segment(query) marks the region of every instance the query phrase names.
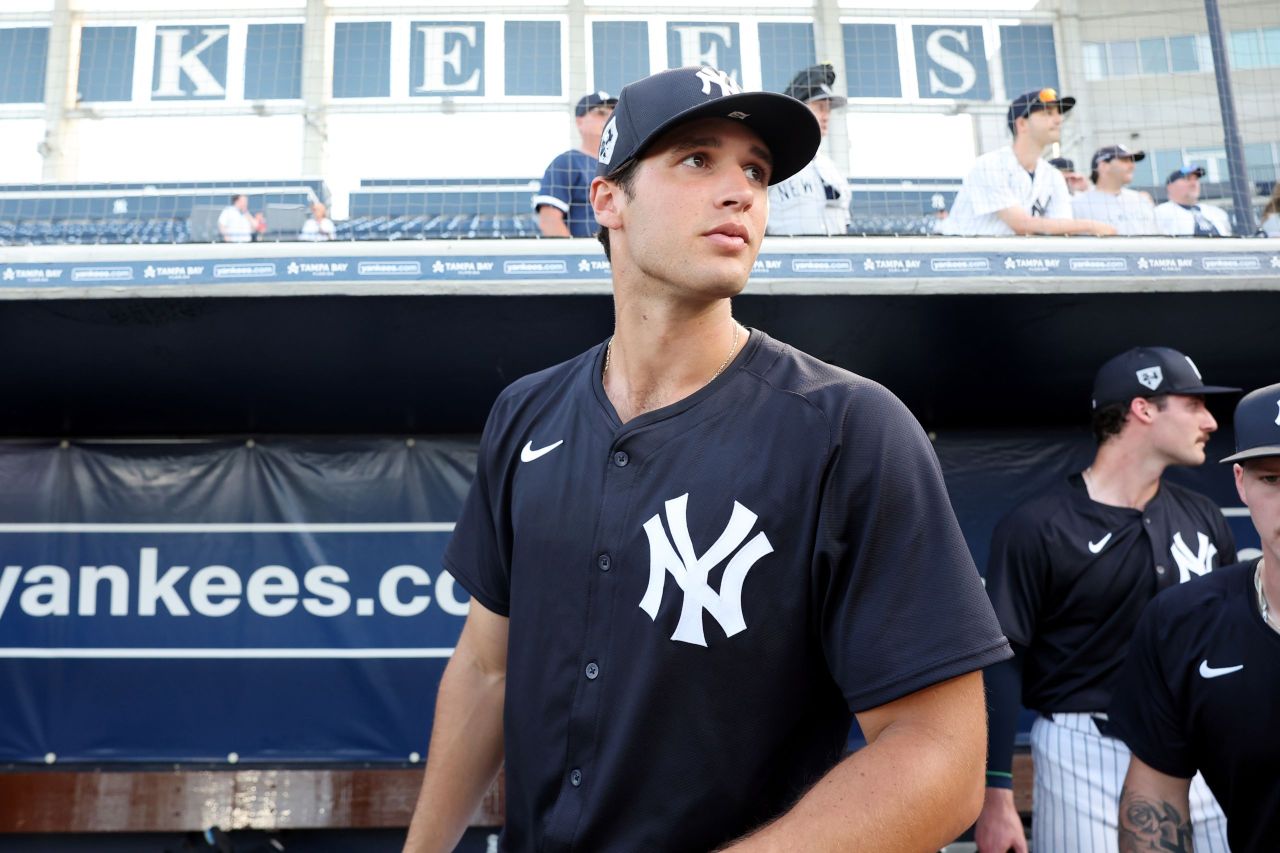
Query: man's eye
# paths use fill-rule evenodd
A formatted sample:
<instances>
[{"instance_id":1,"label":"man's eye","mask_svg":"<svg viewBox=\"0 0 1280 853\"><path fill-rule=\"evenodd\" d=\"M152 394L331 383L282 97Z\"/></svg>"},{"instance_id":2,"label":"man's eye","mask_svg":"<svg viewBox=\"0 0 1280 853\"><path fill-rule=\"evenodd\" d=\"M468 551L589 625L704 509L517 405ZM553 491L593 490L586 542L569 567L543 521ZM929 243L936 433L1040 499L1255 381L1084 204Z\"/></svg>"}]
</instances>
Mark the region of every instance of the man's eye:
<instances>
[{"instance_id":1,"label":"man's eye","mask_svg":"<svg viewBox=\"0 0 1280 853\"><path fill-rule=\"evenodd\" d=\"M766 174L764 169L759 166L748 166L745 171L750 179L754 181L763 182L766 180Z\"/></svg>"},{"instance_id":2,"label":"man's eye","mask_svg":"<svg viewBox=\"0 0 1280 853\"><path fill-rule=\"evenodd\" d=\"M706 157L701 154L690 154L681 162L684 164L700 168L706 165Z\"/></svg>"}]
</instances>

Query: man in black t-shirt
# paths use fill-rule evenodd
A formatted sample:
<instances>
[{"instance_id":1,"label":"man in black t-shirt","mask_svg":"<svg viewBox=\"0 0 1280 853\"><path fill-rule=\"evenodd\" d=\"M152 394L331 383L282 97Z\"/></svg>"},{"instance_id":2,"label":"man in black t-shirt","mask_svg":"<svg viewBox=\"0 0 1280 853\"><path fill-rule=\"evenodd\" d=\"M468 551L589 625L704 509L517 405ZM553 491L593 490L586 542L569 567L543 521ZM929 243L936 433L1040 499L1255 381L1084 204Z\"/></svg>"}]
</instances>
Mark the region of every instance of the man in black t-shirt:
<instances>
[{"instance_id":1,"label":"man in black t-shirt","mask_svg":"<svg viewBox=\"0 0 1280 853\"><path fill-rule=\"evenodd\" d=\"M1032 832L1035 851L1113 850L1117 824L1117 804L1128 755L1122 742L1109 736L1105 717L1134 626L1156 591L1206 573L1235 558L1233 539L1220 510L1206 497L1161 479L1166 466L1203 464L1207 440L1218 424L1205 406L1205 394L1234 393L1239 389L1205 385L1192 359L1167 347L1140 347L1118 355L1099 368L1093 388L1093 429L1099 446L1090 467L1014 509L994 531L986 587L1016 657L987 670L991 723L986 799L974 835L982 853L1026 852L1026 838L1012 798L1012 753L1019 703L1040 714L1031 731L1035 778ZM1221 818L1201 781L1195 801L1202 805L1197 851L1226 851Z\"/></svg>"},{"instance_id":2,"label":"man in black t-shirt","mask_svg":"<svg viewBox=\"0 0 1280 853\"><path fill-rule=\"evenodd\" d=\"M1233 853L1272 853L1280 847L1280 652L1280 383L1254 391L1240 401L1235 414L1236 453L1223 461L1233 463L1235 484L1261 538L1262 557L1220 569L1204 578L1160 594L1147 609L1138 625L1111 709L1111 725L1132 751L1120 805L1120 849L1181 849L1194 832L1187 798L1192 776L1200 771L1226 813L1228 839Z\"/></svg>"},{"instance_id":3,"label":"man in black t-shirt","mask_svg":"<svg viewBox=\"0 0 1280 853\"><path fill-rule=\"evenodd\" d=\"M1010 654L958 528L929 439L904 406L884 388L736 323L729 302L747 283L766 228L769 187L811 162L820 139L816 119L803 103L775 93L745 93L721 70L704 67L664 71L625 87L603 135L590 197L612 267L616 322L613 336L574 359L519 380L500 393L481 437L475 480L443 562L472 596L470 614L440 687L426 773L406 850L450 851L504 757L507 820L498 847L513 851L694 851L939 849L973 821L980 799L985 714L980 669ZM855 716L869 745L845 758L845 742Z\"/></svg>"}]
</instances>

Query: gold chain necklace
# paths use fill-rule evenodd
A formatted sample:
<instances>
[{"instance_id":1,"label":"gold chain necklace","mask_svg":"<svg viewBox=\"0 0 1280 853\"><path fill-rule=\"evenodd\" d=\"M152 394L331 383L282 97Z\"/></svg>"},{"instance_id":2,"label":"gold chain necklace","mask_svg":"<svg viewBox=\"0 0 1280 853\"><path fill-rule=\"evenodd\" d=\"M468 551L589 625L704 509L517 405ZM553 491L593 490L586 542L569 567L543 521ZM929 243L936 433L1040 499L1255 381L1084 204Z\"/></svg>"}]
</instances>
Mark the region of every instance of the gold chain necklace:
<instances>
[{"instance_id":1,"label":"gold chain necklace","mask_svg":"<svg viewBox=\"0 0 1280 853\"><path fill-rule=\"evenodd\" d=\"M725 359L706 384L708 384L716 379L726 368L733 356L738 344L741 326L734 321L734 332L730 349ZM602 380L607 375L611 362L611 358L613 338L611 337L606 349L606 356L602 373Z\"/></svg>"}]
</instances>

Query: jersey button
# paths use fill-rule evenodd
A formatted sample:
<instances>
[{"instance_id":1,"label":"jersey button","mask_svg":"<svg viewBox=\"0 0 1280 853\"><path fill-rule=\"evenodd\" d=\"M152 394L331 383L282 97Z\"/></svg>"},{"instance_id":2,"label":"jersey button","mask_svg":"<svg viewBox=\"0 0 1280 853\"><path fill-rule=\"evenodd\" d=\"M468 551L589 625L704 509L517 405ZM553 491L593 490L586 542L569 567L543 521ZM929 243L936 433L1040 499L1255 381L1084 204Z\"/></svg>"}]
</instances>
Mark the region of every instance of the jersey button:
<instances>
[{"instance_id":1,"label":"jersey button","mask_svg":"<svg viewBox=\"0 0 1280 853\"><path fill-rule=\"evenodd\" d=\"M577 787L581 786L583 779L582 771L576 768L570 772L570 782L572 786Z\"/></svg>"},{"instance_id":2,"label":"jersey button","mask_svg":"<svg viewBox=\"0 0 1280 853\"><path fill-rule=\"evenodd\" d=\"M1166 572L1166 567L1162 565L1156 566L1156 571L1158 575L1164 575Z\"/></svg>"},{"instance_id":3,"label":"jersey button","mask_svg":"<svg viewBox=\"0 0 1280 853\"><path fill-rule=\"evenodd\" d=\"M629 463L629 455L624 451L618 451L613 454L612 459L614 465L619 468L626 467Z\"/></svg>"},{"instance_id":4,"label":"jersey button","mask_svg":"<svg viewBox=\"0 0 1280 853\"><path fill-rule=\"evenodd\" d=\"M611 568L611 557L607 554L602 554L598 556L597 563L598 567L601 571L608 572Z\"/></svg>"},{"instance_id":5,"label":"jersey button","mask_svg":"<svg viewBox=\"0 0 1280 853\"><path fill-rule=\"evenodd\" d=\"M587 664L585 668L585 675L588 680L595 680L599 674L599 665L593 661Z\"/></svg>"}]
</instances>

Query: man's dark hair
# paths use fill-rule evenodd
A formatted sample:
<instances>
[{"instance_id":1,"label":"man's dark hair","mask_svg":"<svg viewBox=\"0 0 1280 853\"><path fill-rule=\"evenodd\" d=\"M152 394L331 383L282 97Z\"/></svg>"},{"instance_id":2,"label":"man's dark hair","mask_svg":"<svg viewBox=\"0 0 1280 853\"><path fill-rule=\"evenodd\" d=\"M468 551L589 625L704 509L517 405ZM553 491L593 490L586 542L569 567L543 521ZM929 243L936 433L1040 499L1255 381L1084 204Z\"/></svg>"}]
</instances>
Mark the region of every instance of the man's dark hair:
<instances>
[{"instance_id":1,"label":"man's dark hair","mask_svg":"<svg viewBox=\"0 0 1280 853\"><path fill-rule=\"evenodd\" d=\"M622 167L606 177L610 181L619 187L629 200L634 197L634 181L639 165L639 159L633 159ZM597 240L601 243L607 259L611 261L611 250L609 229L601 226L596 235Z\"/></svg>"},{"instance_id":2,"label":"man's dark hair","mask_svg":"<svg viewBox=\"0 0 1280 853\"><path fill-rule=\"evenodd\" d=\"M1091 424L1096 443L1100 446L1121 432L1127 420L1131 400L1123 403L1117 403L1109 404L1098 409L1093 412ZM1168 395L1158 395L1147 398L1154 403L1158 410L1163 411L1168 407Z\"/></svg>"},{"instance_id":3,"label":"man's dark hair","mask_svg":"<svg viewBox=\"0 0 1280 853\"><path fill-rule=\"evenodd\" d=\"M239 199L246 197L242 194L237 193L232 195L230 202L233 206Z\"/></svg>"}]
</instances>

